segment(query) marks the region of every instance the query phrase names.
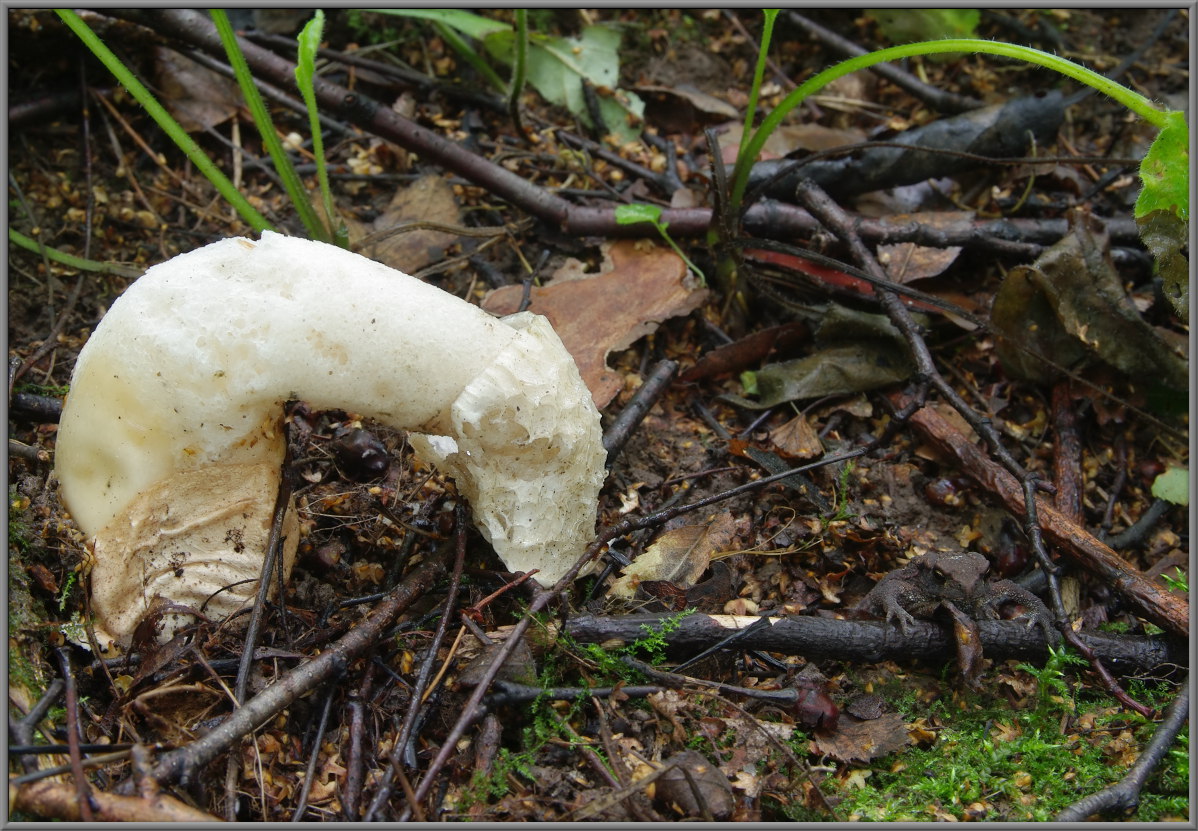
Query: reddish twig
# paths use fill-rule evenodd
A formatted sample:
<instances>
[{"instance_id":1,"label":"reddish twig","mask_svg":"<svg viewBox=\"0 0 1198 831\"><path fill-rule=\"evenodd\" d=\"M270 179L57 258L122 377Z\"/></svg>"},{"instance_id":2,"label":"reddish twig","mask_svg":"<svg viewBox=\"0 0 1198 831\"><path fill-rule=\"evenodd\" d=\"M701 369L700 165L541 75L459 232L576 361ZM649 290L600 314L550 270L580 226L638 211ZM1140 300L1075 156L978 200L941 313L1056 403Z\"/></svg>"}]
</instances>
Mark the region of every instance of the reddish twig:
<instances>
[{"instance_id":1,"label":"reddish twig","mask_svg":"<svg viewBox=\"0 0 1198 831\"><path fill-rule=\"evenodd\" d=\"M1072 522L1080 525L1082 521L1082 497L1083 487L1081 465L1081 441L1078 434L1076 413L1073 408L1072 386L1065 378L1053 386L1051 408L1055 435L1053 466L1055 491L1054 504L1057 510Z\"/></svg>"},{"instance_id":2,"label":"reddish twig","mask_svg":"<svg viewBox=\"0 0 1198 831\"><path fill-rule=\"evenodd\" d=\"M462 618L472 620L480 624L483 619L481 612L487 606L496 599L512 589L518 587L524 583L538 571L537 568L516 577L472 606L461 610L460 614Z\"/></svg>"},{"instance_id":3,"label":"reddish twig","mask_svg":"<svg viewBox=\"0 0 1198 831\"><path fill-rule=\"evenodd\" d=\"M1173 634L1186 639L1189 634L1189 606L1130 565L1109 547L1062 515L1043 497L1037 497L1041 527L1049 542L1122 596L1142 615ZM1010 474L988 458L976 445L930 407L924 407L911 416L909 423L920 432L924 439L949 456L982 487L998 497L1008 510L1017 515L1024 513L1024 490ZM907 402L906 396L895 394L890 399L900 405Z\"/></svg>"}]
</instances>

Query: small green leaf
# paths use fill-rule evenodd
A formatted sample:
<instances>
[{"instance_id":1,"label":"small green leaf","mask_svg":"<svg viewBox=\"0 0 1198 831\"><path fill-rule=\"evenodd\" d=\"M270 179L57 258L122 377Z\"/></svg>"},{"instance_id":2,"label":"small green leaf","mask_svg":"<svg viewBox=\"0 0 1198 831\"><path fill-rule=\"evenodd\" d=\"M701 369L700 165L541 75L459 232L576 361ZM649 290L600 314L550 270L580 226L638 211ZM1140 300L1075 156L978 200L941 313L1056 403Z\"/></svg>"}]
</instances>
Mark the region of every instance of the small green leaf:
<instances>
[{"instance_id":1,"label":"small green leaf","mask_svg":"<svg viewBox=\"0 0 1198 831\"><path fill-rule=\"evenodd\" d=\"M1163 292L1181 321L1189 322L1189 263L1187 253L1189 237L1189 224L1171 210L1162 209L1152 211L1136 218L1141 240L1154 258L1157 272L1163 282Z\"/></svg>"},{"instance_id":2,"label":"small green leaf","mask_svg":"<svg viewBox=\"0 0 1198 831\"><path fill-rule=\"evenodd\" d=\"M1188 593L1188 581L1183 571L1179 568L1175 567L1173 575L1167 572L1161 573L1161 578L1170 589L1182 591Z\"/></svg>"},{"instance_id":3,"label":"small green leaf","mask_svg":"<svg viewBox=\"0 0 1198 831\"><path fill-rule=\"evenodd\" d=\"M1171 503L1184 506L1188 505L1188 493L1189 477L1187 468L1171 467L1155 478L1151 490L1153 496Z\"/></svg>"},{"instance_id":4,"label":"small green leaf","mask_svg":"<svg viewBox=\"0 0 1198 831\"><path fill-rule=\"evenodd\" d=\"M740 379L743 389L744 395L749 396L758 394L757 380L756 373L752 371L745 371L740 374Z\"/></svg>"},{"instance_id":5,"label":"small green leaf","mask_svg":"<svg viewBox=\"0 0 1198 831\"><path fill-rule=\"evenodd\" d=\"M615 210L615 218L618 225L627 225L648 222L657 225L660 221L662 210L659 206L641 203L619 205Z\"/></svg>"}]
</instances>

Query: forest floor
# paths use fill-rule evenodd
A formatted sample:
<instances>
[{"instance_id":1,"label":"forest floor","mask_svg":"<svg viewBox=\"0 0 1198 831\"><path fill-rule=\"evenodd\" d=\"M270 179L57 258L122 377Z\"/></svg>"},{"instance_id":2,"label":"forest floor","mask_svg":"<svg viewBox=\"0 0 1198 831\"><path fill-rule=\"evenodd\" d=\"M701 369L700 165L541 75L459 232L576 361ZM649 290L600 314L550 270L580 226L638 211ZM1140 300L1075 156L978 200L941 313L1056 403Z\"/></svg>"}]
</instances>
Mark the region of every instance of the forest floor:
<instances>
[{"instance_id":1,"label":"forest floor","mask_svg":"<svg viewBox=\"0 0 1198 831\"><path fill-rule=\"evenodd\" d=\"M1016 160L987 164L947 143L938 158L964 166L858 193L851 164L821 183L835 202L820 227L817 195L774 192L706 243L717 188L706 130L734 162L757 57L762 14L746 10L532 10L533 45L607 26L619 33L619 93L598 84L594 106L631 90L645 102L645 123L620 140L590 129L585 100L573 112L525 89L520 140L505 101L428 20L330 11L319 68L324 78L352 89L599 219L555 224L479 179L336 113L324 139L335 200L358 250L492 311L514 310L527 292L576 356L614 444L596 531L627 527L604 548L597 569L550 603L533 581L517 582L461 515L454 485L414 457L403 434L348 411L288 411L302 535L284 604L269 604L249 665L247 709L285 678L302 693L217 745L246 647L246 616L198 624L166 645L142 636L127 654L99 661L86 646L88 540L59 502L53 464L57 423L77 355L114 301L143 269L224 237L255 234L51 11L9 10L9 228L59 251L116 267L85 270L9 243L9 755L16 819L429 820L518 821L1048 820L1127 774L1188 682L1189 509L1153 493L1162 473L1188 465L1187 325L1171 311L1130 218L1152 129L1098 93L1017 122L1038 137ZM307 235L270 167L235 84L181 57L197 50L125 20L84 17L153 90L276 229ZM1108 73L1165 107L1188 107L1188 12L1013 9L981 15L976 36L1036 46ZM812 96L776 131L761 160L793 159L953 117L893 81L858 71ZM993 106L1079 88L1043 69L989 56L952 54L899 67L928 86ZM768 113L800 82L844 57L783 11L774 32L758 107ZM1190 821L1188 733L1183 728L1133 799L1104 818ZM926 299L907 335L886 318L846 242L858 230L892 281ZM859 605L887 573L923 604L908 632ZM867 50L889 45L878 20L861 10L811 10L810 19ZM248 14L233 24L292 62L301 18ZM316 184L307 118L269 98L271 113L304 178ZM312 669L404 591L411 596L335 674ZM469 719L465 708L491 658L523 619L532 623ZM1042 551L1029 536L1014 468L1040 477ZM986 557L986 608L961 600L962 550ZM618 204L672 210L666 234L611 219ZM1028 590L1040 597L1072 642L1049 653ZM941 386L903 359L913 338L927 347ZM1010 460L1006 465L976 431L989 422ZM1113 285L1122 297L1107 307L1077 302ZM610 279L602 307L574 286ZM1163 349L1162 367L1143 369L1133 356ZM1028 319L1032 355L1009 345ZM631 406L649 408L633 427L613 424ZM748 489L741 487L800 465L808 471ZM664 235L708 278L703 289ZM1041 554L1060 570L1049 586ZM982 420L953 407L947 388Z\"/></svg>"}]
</instances>

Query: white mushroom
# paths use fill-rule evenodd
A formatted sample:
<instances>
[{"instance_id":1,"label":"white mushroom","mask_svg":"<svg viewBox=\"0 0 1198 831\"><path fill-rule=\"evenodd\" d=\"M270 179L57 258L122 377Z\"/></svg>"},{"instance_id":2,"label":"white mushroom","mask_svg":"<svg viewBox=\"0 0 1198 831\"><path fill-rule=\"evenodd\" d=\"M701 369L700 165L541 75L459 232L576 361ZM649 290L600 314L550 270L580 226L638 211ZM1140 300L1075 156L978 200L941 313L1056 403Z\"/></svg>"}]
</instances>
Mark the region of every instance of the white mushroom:
<instances>
[{"instance_id":1,"label":"white mushroom","mask_svg":"<svg viewBox=\"0 0 1198 831\"><path fill-rule=\"evenodd\" d=\"M593 536L597 498L605 475L598 411L572 360L545 318L525 312L500 319L419 280L334 246L266 232L258 243L241 237L223 240L151 268L113 304L79 355L58 433L55 464L64 503L82 530L96 537L91 602L100 641L128 645L133 629L157 596L223 618L253 598L273 509L284 448L280 422L283 402L295 397L321 408L343 408L409 431L417 453L454 477L473 508L475 523L510 570L540 569L536 579L549 586L563 575ZM286 526L285 568L290 570L298 535L293 515Z\"/></svg>"}]
</instances>

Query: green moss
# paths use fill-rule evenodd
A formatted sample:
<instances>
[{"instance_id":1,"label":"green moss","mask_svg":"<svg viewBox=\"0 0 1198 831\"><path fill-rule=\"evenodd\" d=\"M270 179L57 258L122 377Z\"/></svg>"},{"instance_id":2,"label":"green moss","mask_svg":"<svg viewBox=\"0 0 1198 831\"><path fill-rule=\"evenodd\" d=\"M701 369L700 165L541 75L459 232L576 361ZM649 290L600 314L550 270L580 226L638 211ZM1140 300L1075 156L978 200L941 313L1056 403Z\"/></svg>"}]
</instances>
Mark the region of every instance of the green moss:
<instances>
[{"instance_id":1,"label":"green moss","mask_svg":"<svg viewBox=\"0 0 1198 831\"><path fill-rule=\"evenodd\" d=\"M962 710L953 709L943 700L922 708L922 716L945 723L935 743L928 747L910 748L876 761L856 773L846 770L824 782L824 792L835 799L840 819L854 821L934 821L946 818L994 821L1048 821L1083 795L1093 793L1120 780L1157 725L1122 709L1106 696L1078 692L1062 673L1070 658L1058 656L1039 672L1040 691L1029 710L1015 711L1005 702L994 701ZM1162 767L1149 781L1134 819L1147 822L1188 818L1189 752L1186 730ZM1152 706L1164 706L1176 692L1169 684L1141 685L1135 694ZM779 812L793 820L822 819L805 809L778 805ZM1071 725L1062 734L1062 721Z\"/></svg>"}]
</instances>

